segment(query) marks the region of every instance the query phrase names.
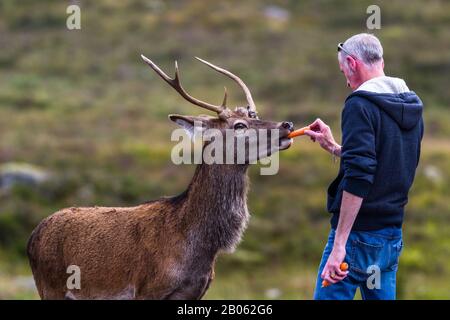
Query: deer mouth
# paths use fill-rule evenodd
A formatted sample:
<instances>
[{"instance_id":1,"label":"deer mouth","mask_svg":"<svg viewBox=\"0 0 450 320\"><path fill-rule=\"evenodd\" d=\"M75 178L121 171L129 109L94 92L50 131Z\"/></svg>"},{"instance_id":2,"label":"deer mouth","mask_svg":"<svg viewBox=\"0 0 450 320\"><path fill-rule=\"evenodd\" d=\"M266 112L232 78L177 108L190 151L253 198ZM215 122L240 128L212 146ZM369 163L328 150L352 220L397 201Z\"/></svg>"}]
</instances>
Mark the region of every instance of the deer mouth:
<instances>
[{"instance_id":1,"label":"deer mouth","mask_svg":"<svg viewBox=\"0 0 450 320\"><path fill-rule=\"evenodd\" d=\"M293 139L286 136L285 137L281 137L279 140L279 150L283 150L288 149L291 145L293 141Z\"/></svg>"}]
</instances>

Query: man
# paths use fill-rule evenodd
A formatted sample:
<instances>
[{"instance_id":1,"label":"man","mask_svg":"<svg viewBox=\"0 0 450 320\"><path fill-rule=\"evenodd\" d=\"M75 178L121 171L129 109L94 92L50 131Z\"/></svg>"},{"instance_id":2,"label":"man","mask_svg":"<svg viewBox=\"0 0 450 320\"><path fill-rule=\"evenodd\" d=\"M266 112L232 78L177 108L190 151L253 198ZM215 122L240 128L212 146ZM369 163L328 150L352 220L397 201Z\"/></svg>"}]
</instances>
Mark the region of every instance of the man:
<instances>
[{"instance_id":1,"label":"man","mask_svg":"<svg viewBox=\"0 0 450 320\"><path fill-rule=\"evenodd\" d=\"M417 95L409 89L402 79L384 76L383 49L380 42L375 36L368 34L357 34L338 46L338 59L340 68L353 92L347 97L342 114L342 146L335 141L329 127L320 118L311 124L311 130L305 133L335 157L342 157L338 175L328 188L328 211L332 214L331 229L319 268L314 299L353 299L358 286L363 299L396 299L396 275L399 257L403 245L402 238L402 227L404 208L408 200L408 193L413 181L420 154L420 146L424 128L422 116L423 104ZM349 271L340 271L340 264L345 261L349 266ZM322 280L329 282L330 286L322 286Z\"/></svg>"}]
</instances>

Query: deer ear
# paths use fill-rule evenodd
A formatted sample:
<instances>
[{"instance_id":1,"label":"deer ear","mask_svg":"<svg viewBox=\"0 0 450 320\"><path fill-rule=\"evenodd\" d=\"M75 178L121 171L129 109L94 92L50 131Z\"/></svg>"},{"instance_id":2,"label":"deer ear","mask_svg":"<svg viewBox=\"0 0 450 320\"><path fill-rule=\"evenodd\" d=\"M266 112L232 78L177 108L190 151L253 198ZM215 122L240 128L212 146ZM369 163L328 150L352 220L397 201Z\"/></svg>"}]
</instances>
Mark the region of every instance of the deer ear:
<instances>
[{"instance_id":1,"label":"deer ear","mask_svg":"<svg viewBox=\"0 0 450 320\"><path fill-rule=\"evenodd\" d=\"M197 117L190 116L186 116L174 114L170 114L172 115L169 115L169 119L177 124L184 129L185 129L191 138L194 136L195 130L201 130L203 126L203 122L201 118Z\"/></svg>"}]
</instances>

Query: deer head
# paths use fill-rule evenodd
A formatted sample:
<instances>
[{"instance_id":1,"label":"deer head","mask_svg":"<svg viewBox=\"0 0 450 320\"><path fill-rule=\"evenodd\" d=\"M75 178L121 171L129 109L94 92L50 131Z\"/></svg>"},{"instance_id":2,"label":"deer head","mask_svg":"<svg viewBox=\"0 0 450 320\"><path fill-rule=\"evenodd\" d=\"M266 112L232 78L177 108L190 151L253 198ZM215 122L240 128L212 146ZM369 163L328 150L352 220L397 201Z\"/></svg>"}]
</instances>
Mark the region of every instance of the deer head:
<instances>
[{"instance_id":1,"label":"deer head","mask_svg":"<svg viewBox=\"0 0 450 320\"><path fill-rule=\"evenodd\" d=\"M230 152L229 143L230 136L232 140L233 159L236 161L240 158L239 153L243 151L238 147L243 145L245 154L244 158L245 163L249 163L271 155L275 152L289 148L292 142L287 136L293 129L293 124L290 122L277 122L258 119L256 108L250 91L244 82L238 77L229 71L221 68L197 57L196 58L216 71L227 76L236 82L243 90L245 94L247 102L247 107L238 107L233 111L226 106L227 100L227 94L226 87L223 101L221 105L214 105L195 98L188 94L181 84L177 61L175 64L175 75L172 79L160 69L154 62L142 55L142 58L160 77L172 87L185 99L193 104L216 113L218 117L206 116L169 115L169 119L173 121L189 132L192 137L196 131L204 132L208 132L207 140L216 142L223 140L220 144L223 148L224 153ZM256 150L256 152L251 152L251 150ZM204 147L209 144L205 143Z\"/></svg>"}]
</instances>

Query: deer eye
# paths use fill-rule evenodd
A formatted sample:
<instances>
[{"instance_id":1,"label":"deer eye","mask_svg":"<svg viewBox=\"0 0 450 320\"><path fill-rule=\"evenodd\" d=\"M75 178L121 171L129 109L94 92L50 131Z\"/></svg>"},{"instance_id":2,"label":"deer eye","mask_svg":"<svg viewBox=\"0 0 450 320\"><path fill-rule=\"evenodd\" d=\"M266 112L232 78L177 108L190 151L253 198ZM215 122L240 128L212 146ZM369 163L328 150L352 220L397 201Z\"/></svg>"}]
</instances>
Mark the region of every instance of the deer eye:
<instances>
[{"instance_id":1,"label":"deer eye","mask_svg":"<svg viewBox=\"0 0 450 320\"><path fill-rule=\"evenodd\" d=\"M238 122L234 124L234 129L237 130L243 130L247 129L247 125L245 123L241 122Z\"/></svg>"},{"instance_id":2,"label":"deer eye","mask_svg":"<svg viewBox=\"0 0 450 320\"><path fill-rule=\"evenodd\" d=\"M249 117L254 119L258 119L257 114L255 111L249 111L248 114Z\"/></svg>"}]
</instances>

